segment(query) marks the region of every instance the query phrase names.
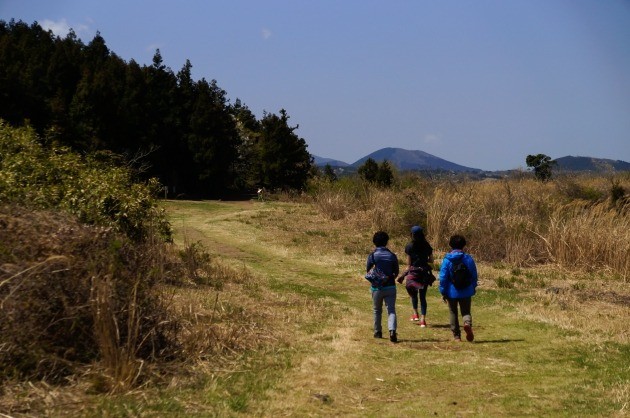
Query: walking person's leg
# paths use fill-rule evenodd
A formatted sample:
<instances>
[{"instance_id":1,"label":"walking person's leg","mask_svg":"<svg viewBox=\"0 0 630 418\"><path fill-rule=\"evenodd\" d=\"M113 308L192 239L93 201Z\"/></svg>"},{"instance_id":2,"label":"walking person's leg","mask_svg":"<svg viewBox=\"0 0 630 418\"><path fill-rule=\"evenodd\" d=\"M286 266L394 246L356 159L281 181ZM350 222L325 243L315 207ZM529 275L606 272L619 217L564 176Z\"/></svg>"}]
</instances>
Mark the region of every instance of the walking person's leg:
<instances>
[{"instance_id":1,"label":"walking person's leg","mask_svg":"<svg viewBox=\"0 0 630 418\"><path fill-rule=\"evenodd\" d=\"M474 336L472 328L471 302L471 297L470 297L460 299L460 308L462 317L464 324L464 329L466 336L467 341L471 342L474 340Z\"/></svg>"},{"instance_id":2,"label":"walking person's leg","mask_svg":"<svg viewBox=\"0 0 630 418\"><path fill-rule=\"evenodd\" d=\"M418 291L416 288L409 286L410 287L406 287L407 292L409 295L411 299L413 314L411 318L412 321L418 321L419 319L418 308Z\"/></svg>"},{"instance_id":3,"label":"walking person's leg","mask_svg":"<svg viewBox=\"0 0 630 418\"><path fill-rule=\"evenodd\" d=\"M383 290L385 304L387 309L388 317L388 327L390 334L390 340L393 342L397 342L397 336L396 332L397 328L397 320L395 307L396 297L396 288L394 288Z\"/></svg>"},{"instance_id":4,"label":"walking person's leg","mask_svg":"<svg viewBox=\"0 0 630 418\"><path fill-rule=\"evenodd\" d=\"M450 325L453 336L456 340L461 340L461 334L459 325L458 314L458 299L453 299L449 298L448 301L450 321Z\"/></svg>"},{"instance_id":5,"label":"walking person's leg","mask_svg":"<svg viewBox=\"0 0 630 418\"><path fill-rule=\"evenodd\" d=\"M426 322L427 304L426 296L428 288L428 286L424 286L423 288L419 290L420 302L421 309L420 324L421 327L426 327Z\"/></svg>"},{"instance_id":6,"label":"walking person's leg","mask_svg":"<svg viewBox=\"0 0 630 418\"><path fill-rule=\"evenodd\" d=\"M373 316L374 324L373 322L374 332L374 338L382 338L382 326L381 322L382 320L382 314L383 302L384 298L381 290L377 290L372 291L373 311Z\"/></svg>"}]
</instances>

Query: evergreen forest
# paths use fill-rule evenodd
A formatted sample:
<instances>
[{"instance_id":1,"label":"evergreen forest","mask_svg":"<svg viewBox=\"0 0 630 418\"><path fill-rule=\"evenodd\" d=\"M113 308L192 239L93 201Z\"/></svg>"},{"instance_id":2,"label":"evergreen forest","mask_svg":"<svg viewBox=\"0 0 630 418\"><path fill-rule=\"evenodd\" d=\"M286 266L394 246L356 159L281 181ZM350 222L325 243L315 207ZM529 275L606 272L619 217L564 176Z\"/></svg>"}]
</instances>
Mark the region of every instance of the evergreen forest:
<instances>
[{"instance_id":1,"label":"evergreen forest","mask_svg":"<svg viewBox=\"0 0 630 418\"><path fill-rule=\"evenodd\" d=\"M246 194L259 187L284 190L301 190L315 170L306 142L295 133L298 126L290 126L287 111L282 109L276 114L265 111L260 119L238 98L231 104L226 92L213 80L193 80L191 73L192 64L188 59L177 73L164 65L159 49L155 52L151 65L140 65L132 59L126 62L109 49L104 38L98 33L85 45L72 30L63 38L43 29L37 22L30 24L12 20L0 22L0 118L17 127L26 125L34 129L45 147L63 146L86 155L100 155L134 168L143 179L156 178L167 188L167 196L194 198L236 196Z\"/></svg>"}]
</instances>

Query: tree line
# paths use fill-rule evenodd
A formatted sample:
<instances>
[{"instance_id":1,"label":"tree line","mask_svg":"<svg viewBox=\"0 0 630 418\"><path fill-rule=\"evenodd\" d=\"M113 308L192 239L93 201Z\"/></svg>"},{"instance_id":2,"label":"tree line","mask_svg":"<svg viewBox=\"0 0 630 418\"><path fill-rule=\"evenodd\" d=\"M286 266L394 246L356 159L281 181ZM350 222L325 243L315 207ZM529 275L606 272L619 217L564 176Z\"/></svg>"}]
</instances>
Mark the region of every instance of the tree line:
<instances>
[{"instance_id":1,"label":"tree line","mask_svg":"<svg viewBox=\"0 0 630 418\"><path fill-rule=\"evenodd\" d=\"M126 62L108 48L104 38L98 33L85 45L72 30L63 38L43 29L37 22L31 24L0 21L0 118L15 126L28 125L34 128L45 145L62 145L83 153L111 152L125 157L126 163L136 166L144 178L155 177L168 188L170 196L182 194L189 196L210 197L243 192L259 186L274 189L302 189L315 169L305 141L296 134L297 126L290 126L288 113L282 108L278 114L265 112L259 120L248 107L238 99L231 103L216 81L193 80L191 73L192 65L188 59L177 73L165 66L159 50L155 52L151 65L140 65L133 60Z\"/></svg>"}]
</instances>

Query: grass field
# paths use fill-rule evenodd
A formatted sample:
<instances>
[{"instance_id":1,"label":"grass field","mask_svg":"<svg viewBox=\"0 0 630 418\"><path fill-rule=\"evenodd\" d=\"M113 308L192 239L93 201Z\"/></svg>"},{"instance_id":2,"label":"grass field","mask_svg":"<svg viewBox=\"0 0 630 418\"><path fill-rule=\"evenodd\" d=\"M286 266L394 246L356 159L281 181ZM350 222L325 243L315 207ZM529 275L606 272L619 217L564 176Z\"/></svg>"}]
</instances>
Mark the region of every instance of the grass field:
<instances>
[{"instance_id":1,"label":"grass field","mask_svg":"<svg viewBox=\"0 0 630 418\"><path fill-rule=\"evenodd\" d=\"M448 324L448 311L435 287L428 289L428 328L421 328L409 321L411 306L403 286L398 287L397 305L399 344L373 338L370 291L362 273L374 230L361 224L372 221L366 213L353 217L329 217L317 204L289 202L162 201L174 231L174 245L189 268L181 271L183 276L162 283L158 289L167 307L165 317L179 324L175 340L177 359L138 363L136 384L121 391L102 390L100 366L87 364L63 384L50 384L45 381L5 382L0 391L0 416L84 416L88 417L337 416L380 417L423 416L630 416L630 285L624 275L603 271L567 270L560 265L542 264L530 268L499 262L478 262L479 286L473 301L475 343L453 341ZM392 231L389 247L402 258L407 235ZM438 243L435 254L438 263L445 253ZM473 242L470 248L483 248L485 243Z\"/></svg>"},{"instance_id":2,"label":"grass field","mask_svg":"<svg viewBox=\"0 0 630 418\"><path fill-rule=\"evenodd\" d=\"M173 226L177 245L200 241L214 259L251 273L252 283L227 284L218 296L201 288L188 296L197 300L221 300L221 308L251 318L252 324L263 332L253 335L263 343L226 361L216 361L220 371L205 363L203 372L187 383L178 383L163 391L160 399L132 400L125 408L136 408L137 414L170 411L180 415L317 416L627 416L630 406L630 349L627 323L630 316L628 284L602 276L566 274L553 268L522 269L480 264L480 284L472 305L476 336L475 343L455 343L450 336L447 307L441 303L436 287L428 290L428 327L423 329L408 321L411 310L404 288L399 286L397 304L400 343L396 344L372 338L370 289L361 275L365 257L371 249L371 231L354 231L343 221L326 220L308 204L269 202L165 202ZM120 412L127 401L118 399L111 404L98 406L93 412ZM401 256L406 237L393 237L390 247Z\"/></svg>"}]
</instances>

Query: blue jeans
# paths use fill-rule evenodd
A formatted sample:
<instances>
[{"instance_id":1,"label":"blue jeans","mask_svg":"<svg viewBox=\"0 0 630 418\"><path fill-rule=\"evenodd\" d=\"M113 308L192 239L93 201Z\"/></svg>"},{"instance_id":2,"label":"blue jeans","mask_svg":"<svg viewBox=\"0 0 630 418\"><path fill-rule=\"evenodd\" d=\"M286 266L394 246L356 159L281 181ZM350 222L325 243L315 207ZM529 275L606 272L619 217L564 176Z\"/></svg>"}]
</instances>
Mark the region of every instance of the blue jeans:
<instances>
[{"instance_id":1,"label":"blue jeans","mask_svg":"<svg viewBox=\"0 0 630 418\"><path fill-rule=\"evenodd\" d=\"M382 325L381 325L383 306L383 301L385 304L387 309L388 319L388 331L395 331L397 328L397 321L395 309L396 293L396 287L385 288L376 290L372 290L372 295L374 318L374 332L382 332Z\"/></svg>"}]
</instances>

